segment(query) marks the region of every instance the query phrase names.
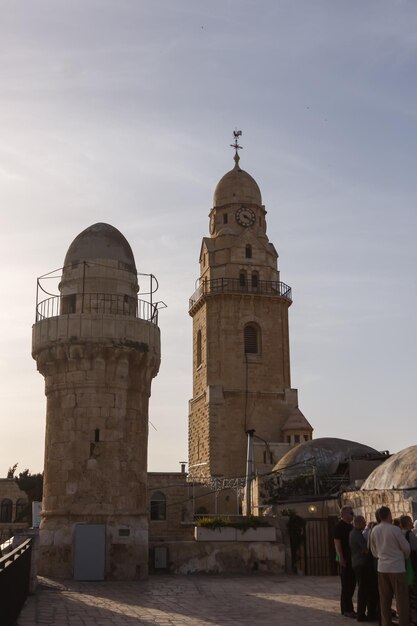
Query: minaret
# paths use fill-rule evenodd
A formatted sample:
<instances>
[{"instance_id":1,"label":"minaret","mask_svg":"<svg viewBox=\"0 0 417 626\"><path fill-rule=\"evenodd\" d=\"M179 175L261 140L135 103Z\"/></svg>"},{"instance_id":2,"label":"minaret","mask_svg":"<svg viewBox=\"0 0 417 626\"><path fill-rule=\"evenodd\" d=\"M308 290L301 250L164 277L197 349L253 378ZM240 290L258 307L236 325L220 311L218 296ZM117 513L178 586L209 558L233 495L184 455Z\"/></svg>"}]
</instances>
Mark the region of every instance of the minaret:
<instances>
[{"instance_id":1,"label":"minaret","mask_svg":"<svg viewBox=\"0 0 417 626\"><path fill-rule=\"evenodd\" d=\"M278 254L267 236L266 213L256 181L240 167L238 139L242 132L235 130L234 153L235 167L222 177L215 190L213 205L209 215L209 237L203 238L200 256L200 273L197 290L191 298L189 312L193 320L193 397L190 402L189 427L189 478L194 480L215 476L228 478L245 476L246 467L247 433L254 429L255 465L260 470L269 470L291 445L311 439L313 429L298 408L297 390L291 388L288 313L292 300L291 287L281 282L277 264Z\"/></svg>"},{"instance_id":2,"label":"minaret","mask_svg":"<svg viewBox=\"0 0 417 626\"><path fill-rule=\"evenodd\" d=\"M37 303L36 322L33 327L32 355L39 371L44 377L47 402L46 421L44 491L40 537L39 573L60 577L124 579L144 578L147 574L148 552L148 529L146 494L147 472L148 408L152 378L157 374L160 361L160 333L157 323L157 306L137 299L138 278L134 257L129 243L117 229L107 224L100 223L89 227L76 237L66 254L58 295ZM102 574L88 571L89 564L102 563Z\"/></svg>"}]
</instances>

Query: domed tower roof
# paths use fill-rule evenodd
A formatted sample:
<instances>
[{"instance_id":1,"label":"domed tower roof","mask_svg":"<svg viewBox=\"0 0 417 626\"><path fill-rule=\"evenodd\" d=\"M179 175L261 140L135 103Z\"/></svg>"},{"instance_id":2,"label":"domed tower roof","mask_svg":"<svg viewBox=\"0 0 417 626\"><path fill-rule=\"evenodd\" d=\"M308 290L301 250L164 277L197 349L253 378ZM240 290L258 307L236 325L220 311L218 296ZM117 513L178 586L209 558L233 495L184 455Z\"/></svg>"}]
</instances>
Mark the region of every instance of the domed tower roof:
<instances>
[{"instance_id":1,"label":"domed tower roof","mask_svg":"<svg viewBox=\"0 0 417 626\"><path fill-rule=\"evenodd\" d=\"M213 200L213 207L219 207L228 204L234 203L262 205L261 193L258 185L254 179L245 171L239 167L239 157L236 153L235 158L236 164L234 168L225 174L218 183L215 190Z\"/></svg>"},{"instance_id":2,"label":"domed tower roof","mask_svg":"<svg viewBox=\"0 0 417 626\"><path fill-rule=\"evenodd\" d=\"M127 240L119 230L109 224L103 223L96 223L83 231L74 239L69 248L64 261L64 266L66 266L88 260L99 259L110 259L119 261L129 266L136 273L136 268L134 256L131 248Z\"/></svg>"},{"instance_id":3,"label":"domed tower roof","mask_svg":"<svg viewBox=\"0 0 417 626\"><path fill-rule=\"evenodd\" d=\"M417 444L394 454L375 469L369 476L363 484L361 490L417 489Z\"/></svg>"},{"instance_id":4,"label":"domed tower roof","mask_svg":"<svg viewBox=\"0 0 417 626\"><path fill-rule=\"evenodd\" d=\"M362 456L378 454L376 450L366 445L353 441L336 438L317 438L299 445L287 452L277 463L274 468L274 471L281 471L294 467L294 472L298 472L300 464L314 462L320 475L322 473L331 474L335 473L339 465L345 462L352 456Z\"/></svg>"}]
</instances>

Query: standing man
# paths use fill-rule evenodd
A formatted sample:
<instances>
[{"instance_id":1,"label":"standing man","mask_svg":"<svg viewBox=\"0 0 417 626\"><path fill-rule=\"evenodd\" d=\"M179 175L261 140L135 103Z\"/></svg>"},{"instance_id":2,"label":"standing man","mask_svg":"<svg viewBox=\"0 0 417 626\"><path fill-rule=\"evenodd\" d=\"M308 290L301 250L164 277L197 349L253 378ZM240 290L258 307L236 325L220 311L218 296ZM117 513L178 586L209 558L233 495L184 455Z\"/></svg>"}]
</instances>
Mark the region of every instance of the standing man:
<instances>
[{"instance_id":1,"label":"standing man","mask_svg":"<svg viewBox=\"0 0 417 626\"><path fill-rule=\"evenodd\" d=\"M358 589L357 598L357 621L375 621L377 613L377 605L375 596L372 592L373 559L369 552L364 534L366 526L365 518L360 515L356 515L353 521L353 529L349 536L349 543L351 551L351 557L352 567L354 571Z\"/></svg>"},{"instance_id":2,"label":"standing man","mask_svg":"<svg viewBox=\"0 0 417 626\"><path fill-rule=\"evenodd\" d=\"M410 546L400 528L392 524L392 516L389 508L384 506L379 509L379 514L381 521L372 531L370 538L370 546L372 554L378 559L378 581L381 615L381 626L392 626L391 602L394 596L396 600L397 611L399 618L399 626L409 626L409 607L408 590L405 569L405 560L410 554Z\"/></svg>"},{"instance_id":3,"label":"standing man","mask_svg":"<svg viewBox=\"0 0 417 626\"><path fill-rule=\"evenodd\" d=\"M351 552L349 542L349 536L352 529L353 511L352 507L347 505L342 507L341 512L341 518L334 528L334 543L339 567L339 571L341 582L341 597L340 602L341 610L341 614L347 617L356 618L356 614L354 611L352 598L355 590L356 580L351 561Z\"/></svg>"}]
</instances>

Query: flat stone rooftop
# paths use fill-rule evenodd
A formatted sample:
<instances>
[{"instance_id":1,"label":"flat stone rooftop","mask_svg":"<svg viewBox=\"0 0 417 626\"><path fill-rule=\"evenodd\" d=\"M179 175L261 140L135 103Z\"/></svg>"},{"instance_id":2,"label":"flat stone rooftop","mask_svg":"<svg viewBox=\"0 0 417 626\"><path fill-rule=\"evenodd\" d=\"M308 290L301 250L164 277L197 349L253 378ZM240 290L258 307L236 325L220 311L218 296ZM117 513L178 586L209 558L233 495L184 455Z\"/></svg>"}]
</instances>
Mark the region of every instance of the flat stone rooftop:
<instances>
[{"instance_id":1,"label":"flat stone rooftop","mask_svg":"<svg viewBox=\"0 0 417 626\"><path fill-rule=\"evenodd\" d=\"M209 576L205 575L185 576L153 576L143 582L86 582L64 581L41 578L36 594L29 597L18 619L17 626L131 626L140 624L166 626L273 626L279 623L286 626L305 625L338 626L351 621L341 616L339 606L339 577L306 577L282 575L275 576L255 574L251 576Z\"/></svg>"}]
</instances>

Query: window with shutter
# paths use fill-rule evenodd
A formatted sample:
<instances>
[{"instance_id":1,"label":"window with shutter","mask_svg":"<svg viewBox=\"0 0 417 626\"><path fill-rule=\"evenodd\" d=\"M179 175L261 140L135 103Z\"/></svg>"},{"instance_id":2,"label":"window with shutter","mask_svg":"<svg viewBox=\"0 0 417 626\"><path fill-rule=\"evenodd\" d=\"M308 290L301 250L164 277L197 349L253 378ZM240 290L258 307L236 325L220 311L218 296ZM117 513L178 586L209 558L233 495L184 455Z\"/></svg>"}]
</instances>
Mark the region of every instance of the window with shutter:
<instances>
[{"instance_id":1,"label":"window with shutter","mask_svg":"<svg viewBox=\"0 0 417 626\"><path fill-rule=\"evenodd\" d=\"M248 324L244 329L244 349L246 354L259 354L259 331L257 327L253 324Z\"/></svg>"}]
</instances>

